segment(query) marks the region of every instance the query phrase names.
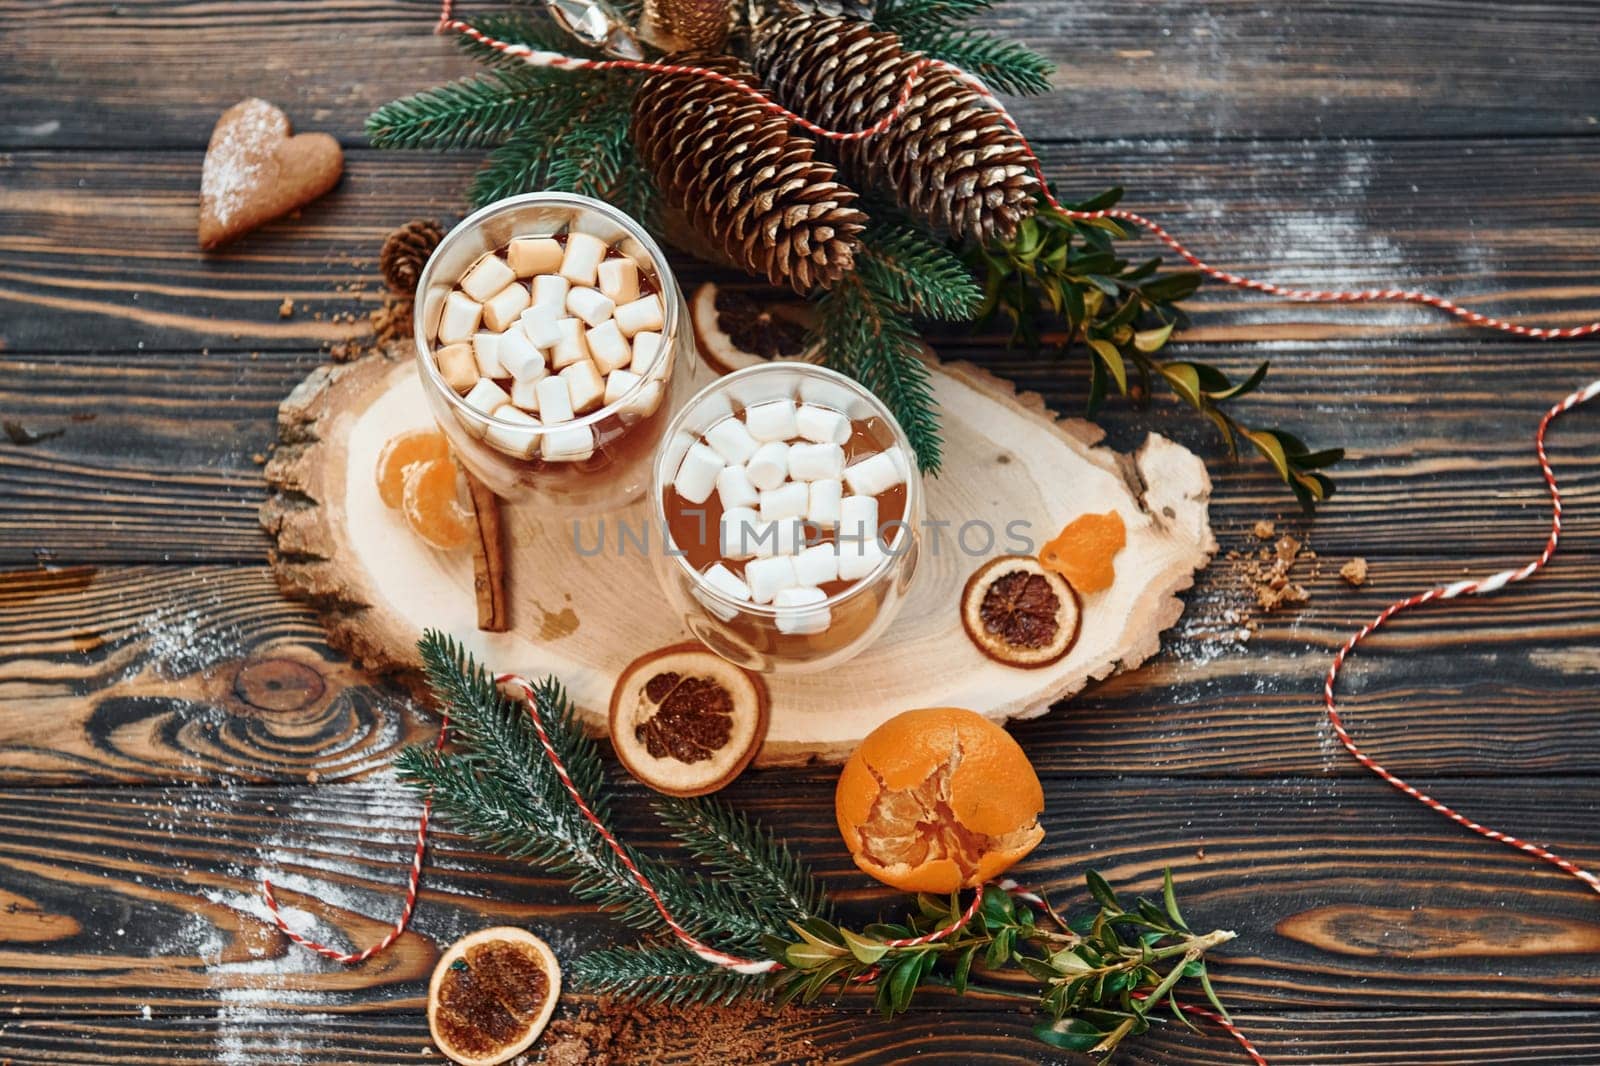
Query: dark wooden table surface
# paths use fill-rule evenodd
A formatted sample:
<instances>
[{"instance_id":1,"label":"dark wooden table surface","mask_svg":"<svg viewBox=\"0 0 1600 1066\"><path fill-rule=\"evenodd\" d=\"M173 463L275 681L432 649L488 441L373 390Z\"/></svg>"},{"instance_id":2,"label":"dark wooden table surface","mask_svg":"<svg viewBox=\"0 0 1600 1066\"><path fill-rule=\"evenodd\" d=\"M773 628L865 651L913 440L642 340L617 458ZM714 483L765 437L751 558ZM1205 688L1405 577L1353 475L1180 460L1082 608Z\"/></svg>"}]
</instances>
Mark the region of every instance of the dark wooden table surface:
<instances>
[{"instance_id":1,"label":"dark wooden table surface","mask_svg":"<svg viewBox=\"0 0 1600 1066\"><path fill-rule=\"evenodd\" d=\"M544 877L440 835L414 931L381 961L351 970L302 954L264 922L255 882L268 868L329 926L364 944L392 920L416 809L386 768L399 747L432 736L433 715L330 653L311 614L278 595L256 517L276 403L377 300L375 250L390 228L415 216L457 217L474 158L384 154L364 147L362 119L375 105L469 69L430 29L432 2L0 0L0 415L33 431L65 431L32 445L0 443L0 807L0 1063L426 1062L425 979L441 945L486 923L532 922L566 954L605 943L616 931ZM1327 659L1346 633L1401 593L1523 561L1541 543L1548 511L1530 449L1533 423L1551 401L1600 372L1600 345L1511 342L1411 310L1302 307L1206 288L1181 349L1237 372L1270 357L1273 377L1247 414L1350 449L1338 496L1309 527L1258 462L1231 466L1206 428L1167 401L1141 412L1113 403L1104 420L1122 445L1159 428L1213 460L1216 528L1225 549L1244 547L1258 518L1308 535L1324 561L1307 609L1270 616L1248 644L1228 639L1226 617L1245 600L1234 564L1219 559L1188 598L1190 611L1158 660L1016 730L1046 782L1048 838L1019 876L1067 893L1088 864L1146 891L1173 866L1196 922L1239 931L1216 968L1218 988L1273 1064L1600 1064L1600 900L1551 869L1462 832L1366 776L1329 740L1316 697ZM992 18L1060 63L1057 94L1016 108L1062 189L1082 196L1116 182L1228 267L1292 281L1364 284L1395 278L1543 321L1575 323L1600 306L1600 10L1588 2L1153 0L1137 4L1012 0ZM1571 498L1567 543L1554 569L1504 598L1436 607L1381 639L1350 671L1351 722L1380 757L1480 818L1600 865L1600 417L1583 412L1559 428L1553 449ZM344 183L327 199L215 256L194 250L201 151L219 111L250 94L280 103L301 129L336 133L349 153ZM814 1040L844 1062L1036 1062L1048 1058L1010 1004L935 997L905 1021L886 1026L850 998L815 1015ZM773 814L850 902L888 903L848 866L831 824L831 770L750 773L728 795L753 812ZM958 335L939 342L1075 412L1084 400L1081 369L1008 351L995 337ZM1128 1052L1127 1063L1240 1063L1235 1046L1162 1028ZM1372 561L1366 588L1344 588L1335 565L1358 554Z\"/></svg>"}]
</instances>

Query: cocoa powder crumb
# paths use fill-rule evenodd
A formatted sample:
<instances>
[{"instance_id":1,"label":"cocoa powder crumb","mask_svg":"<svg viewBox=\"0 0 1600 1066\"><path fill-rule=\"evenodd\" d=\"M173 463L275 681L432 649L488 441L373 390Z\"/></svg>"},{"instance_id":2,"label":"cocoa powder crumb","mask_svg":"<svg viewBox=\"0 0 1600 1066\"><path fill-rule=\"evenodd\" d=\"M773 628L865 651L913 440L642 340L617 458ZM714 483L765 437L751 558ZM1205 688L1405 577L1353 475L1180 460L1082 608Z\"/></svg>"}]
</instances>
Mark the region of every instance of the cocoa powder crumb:
<instances>
[{"instance_id":1,"label":"cocoa powder crumb","mask_svg":"<svg viewBox=\"0 0 1600 1066\"><path fill-rule=\"evenodd\" d=\"M529 1061L547 1066L627 1066L634 1063L670 1061L696 1066L761 1066L779 1059L797 1059L811 1066L825 1066L830 1060L803 1034L810 1024L809 1012L746 999L725 1005L664 1006L603 998L571 1010L552 1022L535 1047Z\"/></svg>"},{"instance_id":2,"label":"cocoa powder crumb","mask_svg":"<svg viewBox=\"0 0 1600 1066\"><path fill-rule=\"evenodd\" d=\"M1358 556L1350 560L1338 572L1348 585L1354 588L1360 588L1367 582L1369 567L1367 560Z\"/></svg>"}]
</instances>

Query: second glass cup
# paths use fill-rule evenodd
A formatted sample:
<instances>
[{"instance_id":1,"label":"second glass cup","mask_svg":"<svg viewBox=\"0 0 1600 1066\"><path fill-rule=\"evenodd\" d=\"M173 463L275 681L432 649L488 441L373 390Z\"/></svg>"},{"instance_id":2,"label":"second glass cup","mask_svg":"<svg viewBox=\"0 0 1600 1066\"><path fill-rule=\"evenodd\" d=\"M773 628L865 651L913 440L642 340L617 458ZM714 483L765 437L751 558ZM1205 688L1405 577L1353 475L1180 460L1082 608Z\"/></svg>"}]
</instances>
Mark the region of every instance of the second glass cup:
<instances>
[{"instance_id":1,"label":"second glass cup","mask_svg":"<svg viewBox=\"0 0 1600 1066\"><path fill-rule=\"evenodd\" d=\"M879 400L855 381L825 368L792 362L757 365L720 378L691 398L669 426L654 465L651 494L654 517L669 541L652 559L662 588L694 636L716 653L740 666L761 671L807 672L835 666L864 650L891 622L902 605L916 568L925 503L914 452L896 420ZM757 531L746 540L737 534L747 521Z\"/></svg>"},{"instance_id":2,"label":"second glass cup","mask_svg":"<svg viewBox=\"0 0 1600 1066\"><path fill-rule=\"evenodd\" d=\"M659 246L637 222L603 202L570 193L538 192L497 201L462 220L439 244L419 279L414 324L419 374L430 408L463 465L496 494L514 502L530 500L567 513L607 511L625 505L644 494L657 446L694 373L696 353L684 298ZM593 261L572 266L566 252L580 233ZM638 299L651 320L624 322L627 302ZM608 279L625 281L626 291L601 292ZM553 333L533 339L541 324Z\"/></svg>"}]
</instances>

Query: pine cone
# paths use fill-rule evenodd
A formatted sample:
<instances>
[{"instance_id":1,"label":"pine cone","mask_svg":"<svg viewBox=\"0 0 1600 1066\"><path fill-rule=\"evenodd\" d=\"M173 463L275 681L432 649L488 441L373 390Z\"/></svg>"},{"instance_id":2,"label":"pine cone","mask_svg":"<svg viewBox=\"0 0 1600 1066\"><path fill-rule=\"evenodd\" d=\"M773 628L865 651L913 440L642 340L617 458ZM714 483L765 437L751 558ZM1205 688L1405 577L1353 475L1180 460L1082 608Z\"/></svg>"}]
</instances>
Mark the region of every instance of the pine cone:
<instances>
[{"instance_id":1,"label":"pine cone","mask_svg":"<svg viewBox=\"0 0 1600 1066\"><path fill-rule=\"evenodd\" d=\"M422 271L427 261L444 236L444 230L437 221L417 219L407 223L394 231L386 238L380 252L379 263L381 274L391 290L403 296L410 297L414 295Z\"/></svg>"},{"instance_id":2,"label":"pine cone","mask_svg":"<svg viewBox=\"0 0 1600 1066\"><path fill-rule=\"evenodd\" d=\"M856 193L836 180L835 167L814 157L815 143L793 132L786 120L764 109L758 99L717 82L684 75L656 74L646 79L635 96L631 131L633 143L668 205L684 212L692 226L709 237L736 266L803 294L827 287L852 268L866 218L855 206ZM672 59L724 71L749 85L757 84L746 67L727 58L685 53Z\"/></svg>"},{"instance_id":3,"label":"pine cone","mask_svg":"<svg viewBox=\"0 0 1600 1066\"><path fill-rule=\"evenodd\" d=\"M731 0L645 0L646 19L676 43L671 47L715 52L722 49L727 40L733 17Z\"/></svg>"},{"instance_id":4,"label":"pine cone","mask_svg":"<svg viewBox=\"0 0 1600 1066\"><path fill-rule=\"evenodd\" d=\"M1035 212L1037 183L1024 141L1004 124L980 94L948 70L937 68L922 71L904 112L886 131L870 138L834 143L843 172L855 181L892 190L899 204L923 220L984 242L1012 236L1018 223ZM902 49L898 37L847 18L799 15L771 21L757 30L753 63L763 82L781 104L826 128L851 132L871 125L894 107L919 54Z\"/></svg>"}]
</instances>

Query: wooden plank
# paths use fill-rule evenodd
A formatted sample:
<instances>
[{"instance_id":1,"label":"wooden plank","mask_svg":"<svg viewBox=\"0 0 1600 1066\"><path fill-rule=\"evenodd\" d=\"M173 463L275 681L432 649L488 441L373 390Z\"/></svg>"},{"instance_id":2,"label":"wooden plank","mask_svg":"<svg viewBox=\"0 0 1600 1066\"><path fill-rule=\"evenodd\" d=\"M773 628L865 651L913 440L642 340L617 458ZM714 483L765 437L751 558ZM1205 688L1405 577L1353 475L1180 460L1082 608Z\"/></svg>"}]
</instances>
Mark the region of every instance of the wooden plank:
<instances>
[{"instance_id":1,"label":"wooden plank","mask_svg":"<svg viewBox=\"0 0 1600 1066\"><path fill-rule=\"evenodd\" d=\"M391 780L353 787L27 790L0 796L0 886L29 921L0 951L0 987L15 1018L205 1013L236 1004L299 1015L371 1009L415 1011L439 948L474 928L514 921L546 934L564 959L629 936L524 864L481 855L446 834L438 835L414 928L372 966L347 969L301 951L265 920L256 881L270 873L293 921L336 943L371 942L393 918L414 837L417 802ZM1600 937L1589 891L1556 871L1468 834L1369 780L1176 781L1169 778L1045 775L1047 839L1014 874L1074 909L1081 905L1081 870L1091 864L1129 892L1158 891L1162 868L1172 866L1192 925L1235 928L1240 938L1219 951L1215 978L1222 997L1242 1009L1351 1008L1386 1010L1597 1009L1600 975L1590 963ZM759 818L775 820L836 892L855 923L900 904L903 898L871 884L848 863L830 822L832 773L790 772L781 796L760 779L745 778L728 797ZM1463 806L1585 860L1600 851L1600 791L1591 777L1535 781L1497 778L1454 786ZM673 847L632 784L617 791L618 832L646 850Z\"/></svg>"},{"instance_id":2,"label":"wooden plank","mask_svg":"<svg viewBox=\"0 0 1600 1066\"><path fill-rule=\"evenodd\" d=\"M260 469L272 440L276 405L318 360L313 351L212 354L146 351L142 353L35 357L0 352L0 414L35 432L64 432L27 447L0 440L0 566L31 566L39 558L77 564L132 562L259 562L268 546L255 517L265 491ZM1275 363L1264 389L1234 406L1239 416L1254 425L1282 425L1319 446L1346 445L1351 457L1334 471L1341 488L1310 529L1315 548L1340 561L1352 556L1492 555L1495 568L1536 552L1547 530L1548 498L1532 454L1532 430L1545 407L1596 372L1585 345L1538 347L1499 341L1445 345L1183 346L1176 353L1215 362L1238 379L1264 358ZM1205 457L1216 485L1211 519L1224 549L1245 547L1256 520L1274 517L1301 534L1306 528L1288 491L1254 454L1232 463L1211 425L1165 396L1148 410L1111 400L1099 420L1118 449L1133 449L1151 429L1171 436ZM1600 521L1600 422L1581 411L1562 421L1550 445L1567 495L1569 549L1590 550ZM997 351L991 343L953 342L941 349L948 359L972 359L1069 414L1084 409L1082 357L1056 362Z\"/></svg>"},{"instance_id":3,"label":"wooden plank","mask_svg":"<svg viewBox=\"0 0 1600 1066\"><path fill-rule=\"evenodd\" d=\"M1600 108L1600 88L1584 76L1600 53L1590 8L1579 0L1505 7L1464 1L1261 6L1244 0L1168 0L1132 6L1013 0L982 19L982 27L1026 42L1059 64L1055 97L1015 102L1024 126L1057 137L1341 137L1383 130L1391 137L1589 131ZM384 3L356 0L306 6L280 0L177 6L150 0L125 0L110 11L78 0L7 0L0 4L8 61L0 76L0 112L14 117L0 127L0 147L200 146L222 108L244 96L263 95L285 107L300 128L326 130L354 143L374 106L474 70L450 43L430 37L437 0ZM491 6L475 2L460 8L468 16Z\"/></svg>"},{"instance_id":4,"label":"wooden plank","mask_svg":"<svg viewBox=\"0 0 1600 1066\"><path fill-rule=\"evenodd\" d=\"M1065 196L1088 196L1116 183L1130 189L1126 206L1153 213L1219 266L1292 284L1362 288L1391 282L1440 291L1495 312L1571 326L1600 314L1594 250L1600 203L1591 179L1600 156L1600 139L1519 139L1508 141L1261 143L1120 142L1049 147L1043 161ZM11 352L303 348L338 342L359 331L333 315L364 314L380 302L376 255L387 232L412 217L460 217L467 184L482 155L350 152L343 185L292 220L275 223L221 253L199 253L193 238L200 160L199 152L24 152L0 156L0 338ZM1192 301L1193 341L1441 338L1488 344L1492 339L1426 309L1290 305L1212 285ZM686 284L713 274L685 257L678 261ZM285 298L296 301L292 318L279 317ZM1132 247L1130 254L1154 254L1154 243Z\"/></svg>"},{"instance_id":5,"label":"wooden plank","mask_svg":"<svg viewBox=\"0 0 1600 1066\"><path fill-rule=\"evenodd\" d=\"M82 1063L85 1045L92 1046L99 1062L168 1066L220 1061L226 1066L339 1066L442 1062L429 1048L427 1026L419 1014L292 1016L246 1007L224 1008L215 1016L12 1021L0 1033L0 1055L15 1066ZM1547 1055L1564 1066L1595 1066L1600 1060L1600 1012L1488 1011L1469 1013L1240 1013L1234 1018L1272 1063L1282 1066L1390 1066L1398 1060L1416 1066L1490 1066L1539 1061L1526 1055ZM789 1008L811 1045L769 1062L781 1066L888 1066L913 1056L920 1066L1067 1066L1031 1035L1031 1020L1020 1012L961 1010L937 993L912 1017L887 1024L856 1002L808 1010ZM1232 1041L1210 1029L1199 1036L1164 1022L1151 1033L1128 1042L1115 1060L1123 1066L1236 1066L1245 1061ZM654 1029L654 1038L672 1046L655 1062L665 1066L687 1066L700 1061L702 1038L691 1022L666 1022Z\"/></svg>"},{"instance_id":6,"label":"wooden plank","mask_svg":"<svg viewBox=\"0 0 1600 1066\"><path fill-rule=\"evenodd\" d=\"M437 720L395 686L361 675L328 651L308 610L282 600L265 566L249 568L91 568L0 576L0 782L9 787L106 784L291 783L352 781L382 773L400 746L430 739ZM1373 586L1355 593L1330 574L1313 583L1314 603L1300 614L1269 615L1248 645L1222 636L1229 600L1205 583L1168 649L1140 671L1102 683L1046 717L1015 728L1041 771L1217 776L1296 774L1368 778L1330 737L1318 700L1322 675L1337 643L1405 589L1422 587L1434 564L1392 559L1375 568ZM1579 775L1600 772L1593 691L1600 626L1589 594L1600 580L1600 560L1591 554L1566 561L1523 589L1493 601L1457 601L1411 615L1353 659L1345 681L1348 720L1373 753L1403 773L1429 779L1467 775Z\"/></svg>"}]
</instances>

